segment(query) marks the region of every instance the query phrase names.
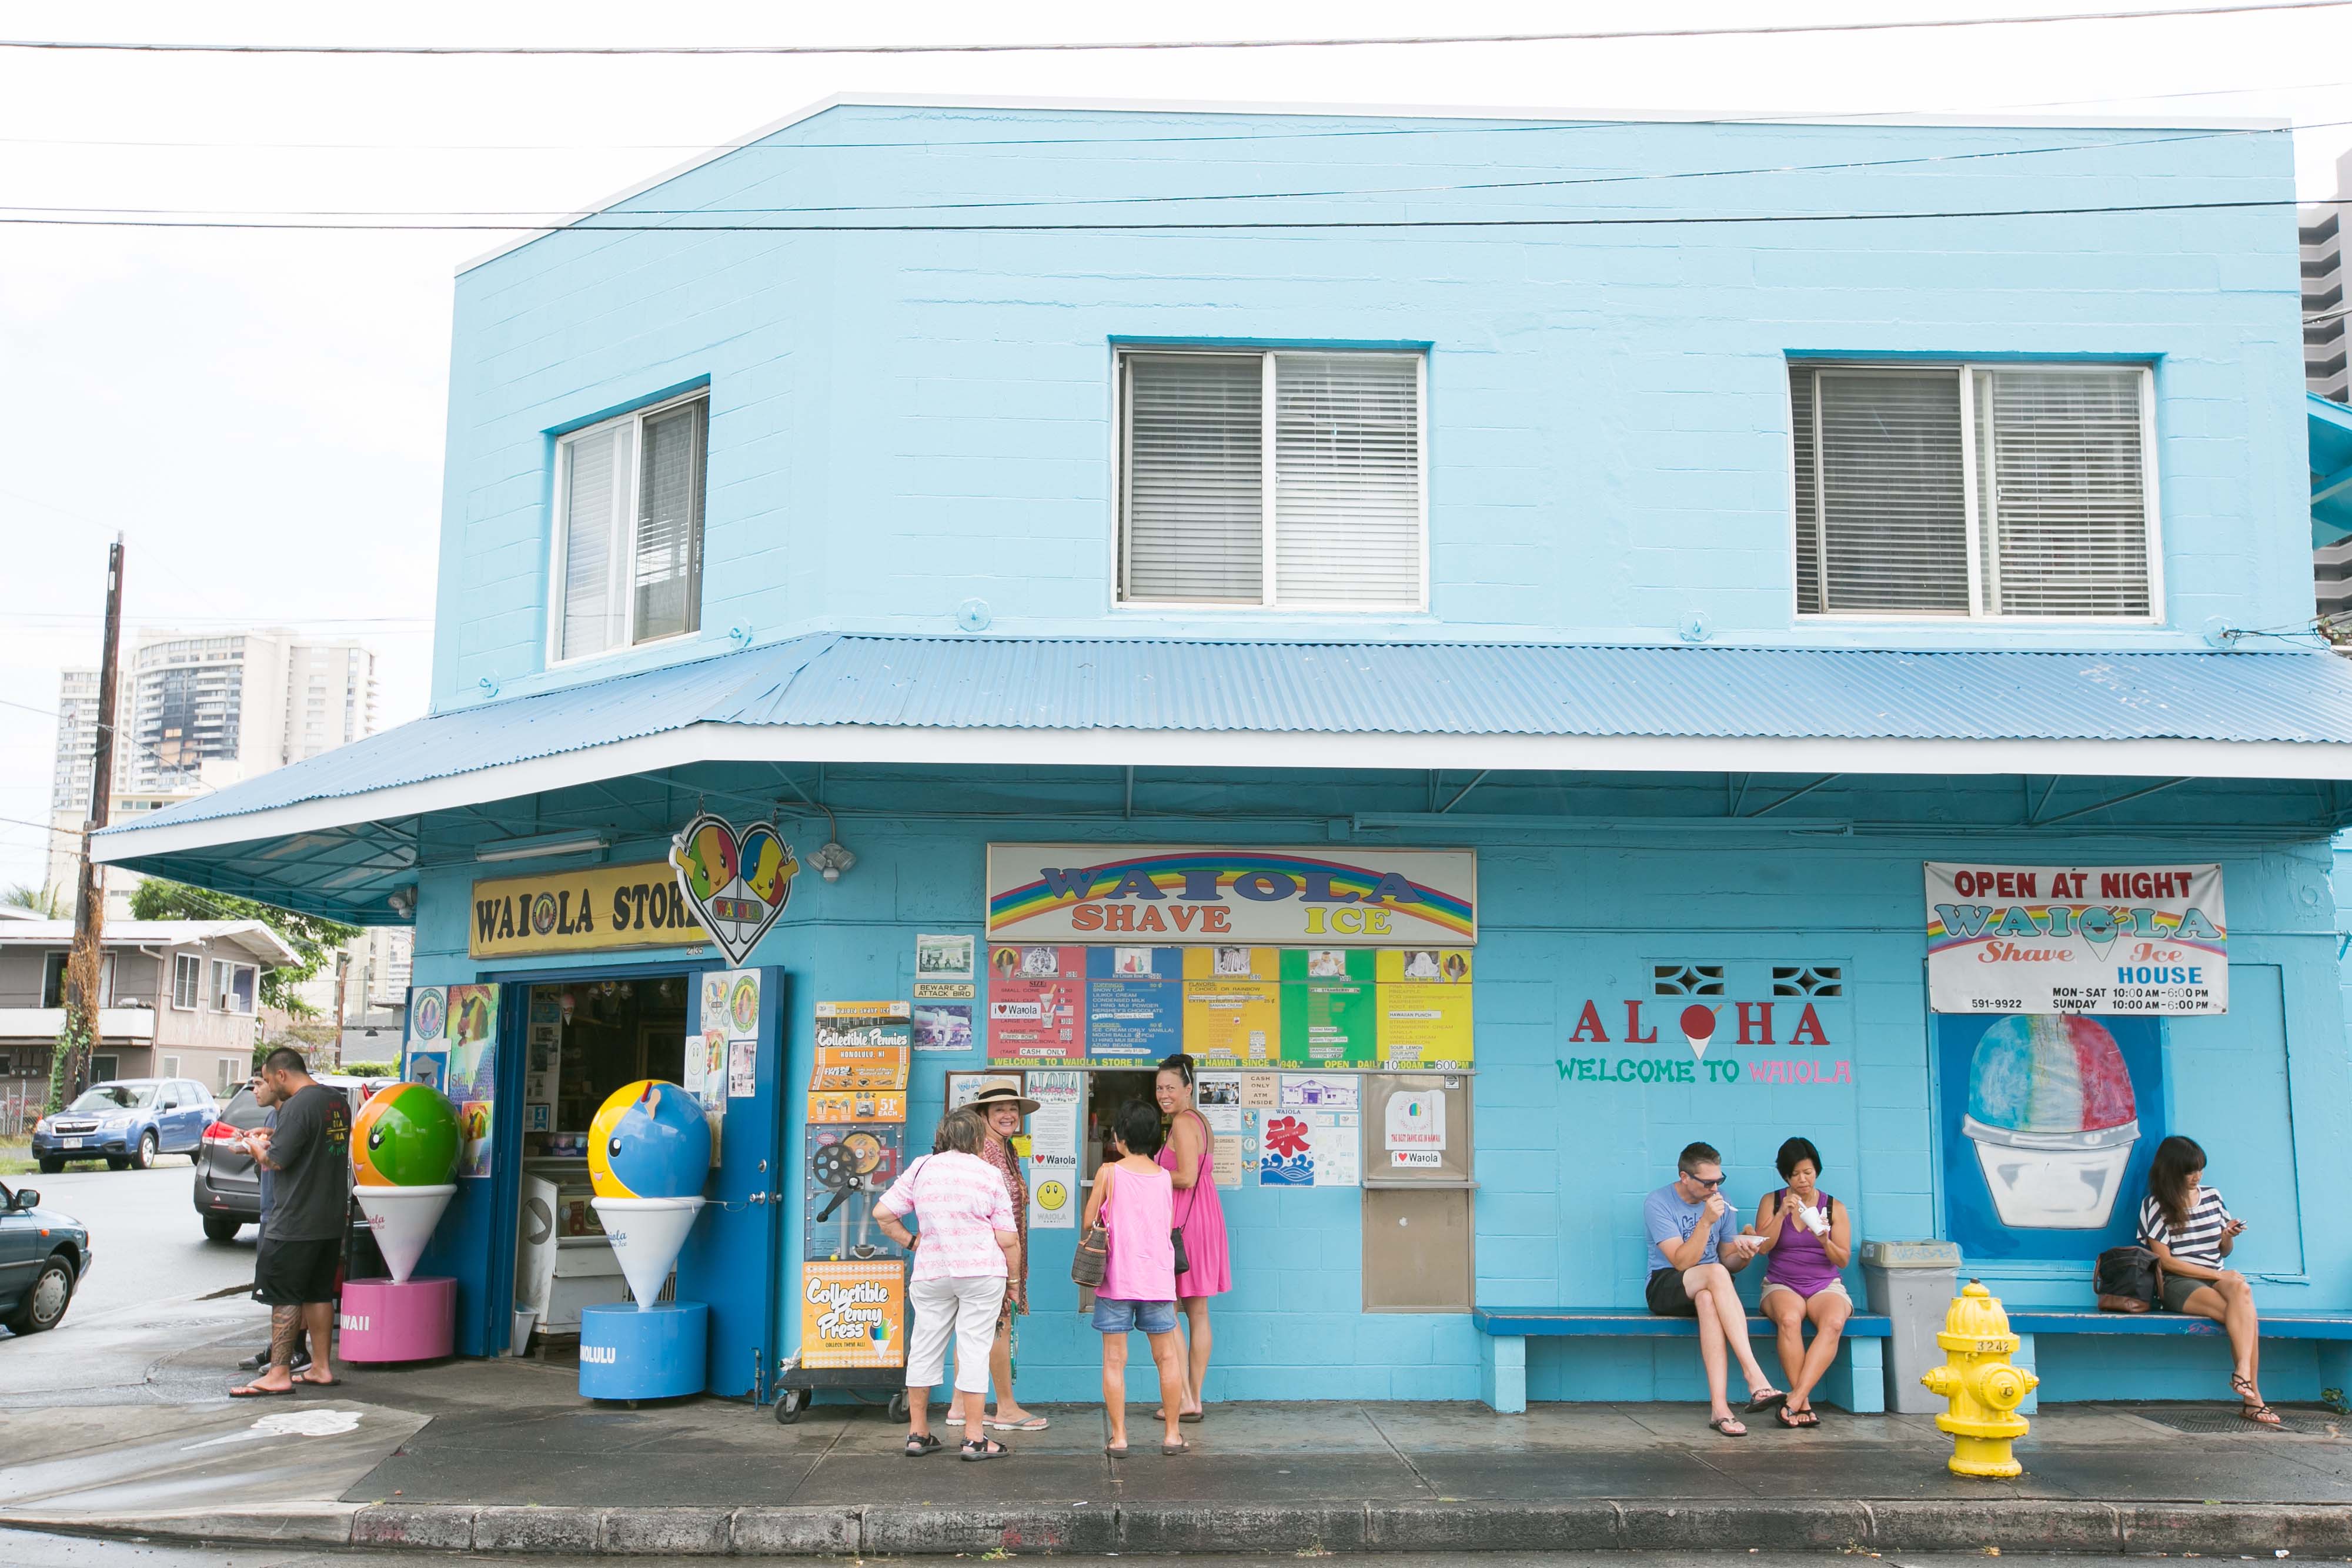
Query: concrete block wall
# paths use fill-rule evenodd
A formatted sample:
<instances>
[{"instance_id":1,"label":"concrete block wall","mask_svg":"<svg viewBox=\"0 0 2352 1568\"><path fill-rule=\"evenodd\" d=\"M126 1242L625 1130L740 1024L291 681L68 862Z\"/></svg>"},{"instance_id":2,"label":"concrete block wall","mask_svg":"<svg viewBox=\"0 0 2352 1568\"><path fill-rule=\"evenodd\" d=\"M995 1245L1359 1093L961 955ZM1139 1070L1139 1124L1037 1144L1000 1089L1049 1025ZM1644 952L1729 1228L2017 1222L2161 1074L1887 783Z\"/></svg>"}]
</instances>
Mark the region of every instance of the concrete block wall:
<instances>
[{"instance_id":1,"label":"concrete block wall","mask_svg":"<svg viewBox=\"0 0 2352 1568\"><path fill-rule=\"evenodd\" d=\"M923 213L930 203L1039 202L1057 223L1133 218L1132 197L1319 189L1417 190L1411 216L1576 221L1535 228L1027 234L559 233L464 272L457 285L434 696L443 708L478 699L485 677L509 694L724 646L731 627L762 640L820 629L950 632L965 599L985 600L1000 633L1663 640L1696 611L1729 641L1919 646L2198 646L2207 619L2266 627L2309 615L2296 238L2292 207L2035 217L1640 226L1584 221L1774 212L1801 215L2293 199L2284 131L1905 125L1546 124L1097 110L838 106L687 172L615 208L616 217L705 209L755 224L829 222L798 208L892 207L888 221L993 222L985 209ZM1799 623L1794 615L1786 366L1791 353L1883 357L2125 356L2156 365L2167 601L2163 626ZM1165 340L1416 347L1428 354L1431 606L1425 616L1122 612L1112 605L1112 356L1120 341ZM711 389L704 607L700 637L551 673L543 668L554 434L698 383ZM1388 204L1364 198L1248 204L1297 219L1358 219ZM1216 217L1242 207L1187 200L1149 214Z\"/></svg>"},{"instance_id":2,"label":"concrete block wall","mask_svg":"<svg viewBox=\"0 0 2352 1568\"><path fill-rule=\"evenodd\" d=\"M1924 988L1920 862L1927 858L2094 863L2217 858L2225 865L2234 984L2250 1000L2226 1019L2176 1024L2183 1083L2202 1085L2169 1115L2213 1155L2212 1178L2253 1223L2241 1258L2270 1307L2352 1308L2352 1260L2332 1219L2332 1155L2352 1138L2352 1064L2346 1061L2331 852L2324 841L2260 842L2191 821L2135 836L2052 841L1927 824L1890 836L1776 831L1514 829L1489 821L1449 827L1445 841L1480 848L1480 939L1476 953L1476 1276L1482 1303L1639 1306L1647 1270L1639 1207L1694 1137L1720 1146L1742 1213L1779 1183L1771 1158L1783 1137L1802 1132L1823 1150L1826 1187L1850 1205L1861 1238L1946 1235L1937 1099ZM1214 831L1022 817L977 823L940 817L1013 785L1005 779L919 781L906 768L888 778L835 779L837 806L890 806L895 818L844 817L841 826L859 862L837 884L808 881L752 960L787 970L792 1127L799 1125L814 1001L908 996L918 932L978 932L988 841L1297 842L1273 812L1394 805L1373 782L1218 780L1240 822ZM1211 1398L1475 1398L1480 1344L1465 1316L1363 1313L1359 1192L1244 1188L1224 1193L1237 1289L1218 1301ZM1733 1001L1754 1000L1772 964L1836 964L1846 994L1815 1001L1828 1046L1790 1046L1790 998L1774 998L1778 1050L1739 1046L1727 1020L1708 1058L1847 1060L1852 1083L1620 1084L1562 1074L1570 1058L1685 1056L1673 1025L1682 1002L1647 997L1655 963L1723 963ZM1073 1231L1033 1231L1032 1313L1021 1325L1021 1388L1041 1400L1094 1398L1098 1349L1066 1277ZM2208 1341L2066 1343L2044 1340L2049 1398L2210 1396L2220 1385ZM1538 1340L1528 1346L1530 1398L1691 1398L1698 1386L1696 1354L1683 1342L1587 1344ZM419 929L419 984L472 980L462 929L467 869L428 873ZM2088 1305L2088 1258L2066 1263L1969 1262L2011 1305ZM1858 780L1821 791L1821 809L1884 822L1916 810L1916 781ZM979 1052L916 1057L908 1148L919 1153L943 1104L942 1070L981 1066ZM2317 1361L2283 1347L2265 1388L2281 1398L2315 1396ZM1943 781L1933 791L1954 815L1968 817L2007 784ZM2240 1086L2215 1064L2260 1063L2291 1095L2286 1129L2252 1072ZM1596 1000L1610 1042L1572 1041L1585 999ZM1622 1043L1629 997L1661 1042L1635 1049ZM793 1278L801 1208L796 1191L786 1200ZM657 855L648 843L614 846L616 860ZM2257 985L2277 998L2267 1014L2252 1004ZM2182 792L2200 812L2225 807Z\"/></svg>"}]
</instances>

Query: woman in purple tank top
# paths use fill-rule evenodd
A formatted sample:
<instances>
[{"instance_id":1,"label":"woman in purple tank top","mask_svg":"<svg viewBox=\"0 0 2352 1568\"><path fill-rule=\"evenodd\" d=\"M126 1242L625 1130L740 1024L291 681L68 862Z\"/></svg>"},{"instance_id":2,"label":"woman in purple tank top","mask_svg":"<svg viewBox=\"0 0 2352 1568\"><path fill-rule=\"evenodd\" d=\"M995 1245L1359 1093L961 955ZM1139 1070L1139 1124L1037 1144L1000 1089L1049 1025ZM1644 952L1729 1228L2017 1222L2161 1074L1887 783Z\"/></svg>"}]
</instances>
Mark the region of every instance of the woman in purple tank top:
<instances>
[{"instance_id":1,"label":"woman in purple tank top","mask_svg":"<svg viewBox=\"0 0 2352 1568\"><path fill-rule=\"evenodd\" d=\"M1810 1402L1810 1394L1835 1359L1843 1328L1853 1308L1841 1272L1851 1258L1851 1223L1846 1207L1818 1188L1822 1162L1818 1149L1801 1135L1788 1139L1778 1152L1776 1166L1788 1186L1760 1200L1754 1223L1747 1228L1769 1260L1759 1307L1776 1325L1780 1355L1788 1378L1789 1396L1776 1416L1785 1427L1816 1427L1821 1423ZM1815 1334L1810 1349L1803 1343L1803 1324L1811 1322Z\"/></svg>"}]
</instances>

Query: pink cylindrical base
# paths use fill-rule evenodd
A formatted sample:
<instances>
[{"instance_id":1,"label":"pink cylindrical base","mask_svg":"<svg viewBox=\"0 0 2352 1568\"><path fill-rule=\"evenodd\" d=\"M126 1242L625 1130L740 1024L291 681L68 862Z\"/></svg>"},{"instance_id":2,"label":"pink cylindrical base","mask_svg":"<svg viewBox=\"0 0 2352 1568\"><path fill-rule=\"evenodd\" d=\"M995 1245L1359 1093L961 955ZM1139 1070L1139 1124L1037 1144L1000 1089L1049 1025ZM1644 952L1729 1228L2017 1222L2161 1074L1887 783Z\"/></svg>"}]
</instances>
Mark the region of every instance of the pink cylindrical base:
<instances>
[{"instance_id":1,"label":"pink cylindrical base","mask_svg":"<svg viewBox=\"0 0 2352 1568\"><path fill-rule=\"evenodd\" d=\"M413 1278L400 1284L388 1280L347 1281L342 1290L336 1354L343 1360L362 1364L410 1362L450 1357L454 1351L456 1281L451 1278Z\"/></svg>"}]
</instances>

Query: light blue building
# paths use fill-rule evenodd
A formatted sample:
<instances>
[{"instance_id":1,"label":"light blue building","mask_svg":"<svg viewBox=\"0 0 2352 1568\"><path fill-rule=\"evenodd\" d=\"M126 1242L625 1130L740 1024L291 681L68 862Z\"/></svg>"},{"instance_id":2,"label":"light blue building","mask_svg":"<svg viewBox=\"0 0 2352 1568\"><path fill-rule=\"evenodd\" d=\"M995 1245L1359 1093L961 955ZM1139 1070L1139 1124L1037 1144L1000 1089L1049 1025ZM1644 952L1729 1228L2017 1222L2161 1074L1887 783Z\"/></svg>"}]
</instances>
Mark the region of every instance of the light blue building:
<instances>
[{"instance_id":1,"label":"light blue building","mask_svg":"<svg viewBox=\"0 0 2352 1568\"><path fill-rule=\"evenodd\" d=\"M2194 1134L2247 1232L2235 1255L2266 1312L2352 1312L2336 1157L2352 1131L2330 836L2352 820L2352 674L2289 639L2312 615L2293 161L2282 126L1587 120L1072 104L833 100L467 267L458 277L431 717L102 835L104 859L346 919L415 922L418 985L494 987L496 1061L464 1096L495 1106L494 1128L427 1260L460 1276L465 1347L503 1349L526 1175L573 1190L567 1134L621 1082L705 1068L697 982L728 959L675 941L668 845L698 813L778 826L803 870L751 957L762 999L709 1193L677 1290L715 1304L710 1388L765 1391L803 1341L809 1247L857 1262L859 1197L809 1107L820 1002L912 1000L932 1050L913 1053L904 1155L920 1154L956 1073L1010 1063L1086 1122L1174 1039L1361 1090L1356 1114L1234 1079L1223 1203L1235 1287L1217 1301L1208 1398L1478 1398L1486 1354L1470 1305L1641 1307L1641 1204L1694 1138L1718 1145L1743 1209L1771 1188L1781 1140L1811 1136L1864 1238L1948 1238L2011 1307L2088 1308L2090 1258L2129 1228L2158 1134ZM2052 1151L1984 1096L1979 1036L2053 984L2021 955L1960 1014L1930 1011L1930 921L1946 973L2039 940L2077 983L2158 978L2037 1088L2082 1111ZM2218 1340L2042 1334L2043 1397L2227 1397ZM1068 1211L1034 1203L1024 1396L1092 1398L1097 1340L1067 1281ZM1535 1399L1694 1397L1699 1373L1687 1342L1535 1340L1526 1385ZM1965 933L1968 906L2043 908L2062 867L2159 873L2076 894L2151 912L2096 957L2041 915ZM1284 951L1361 943L1370 1042L1316 1051L1361 1024ZM1436 1165L1405 1163L1383 1110L1401 1085L1450 1107ZM2265 1392L2306 1399L2345 1371L2332 1345L2271 1343ZM1314 1185L1269 1183L1277 1116L1317 1144ZM947 964L917 970L919 936L980 940L968 998ZM2202 897L2216 939L2192 945L2155 912Z\"/></svg>"}]
</instances>

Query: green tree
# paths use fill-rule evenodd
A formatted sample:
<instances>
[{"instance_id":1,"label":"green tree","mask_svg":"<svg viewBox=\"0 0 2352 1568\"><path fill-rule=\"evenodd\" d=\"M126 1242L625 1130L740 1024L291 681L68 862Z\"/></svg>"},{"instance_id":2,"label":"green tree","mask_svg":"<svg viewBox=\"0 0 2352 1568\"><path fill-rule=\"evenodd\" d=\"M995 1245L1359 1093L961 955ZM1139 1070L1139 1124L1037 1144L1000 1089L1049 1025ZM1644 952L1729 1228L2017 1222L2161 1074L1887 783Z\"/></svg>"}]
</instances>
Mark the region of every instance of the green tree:
<instances>
[{"instance_id":1,"label":"green tree","mask_svg":"<svg viewBox=\"0 0 2352 1568\"><path fill-rule=\"evenodd\" d=\"M21 908L34 912L47 919L70 918L72 900L64 891L53 885L38 885L27 883L16 883L0 892L0 905Z\"/></svg>"},{"instance_id":2,"label":"green tree","mask_svg":"<svg viewBox=\"0 0 2352 1568\"><path fill-rule=\"evenodd\" d=\"M361 934L358 927L163 879L148 879L132 891L131 915L139 920L254 920L267 925L297 953L296 964L266 972L260 985L260 1002L299 1019L317 1011L295 994L293 989L314 977L333 961L335 952Z\"/></svg>"}]
</instances>

